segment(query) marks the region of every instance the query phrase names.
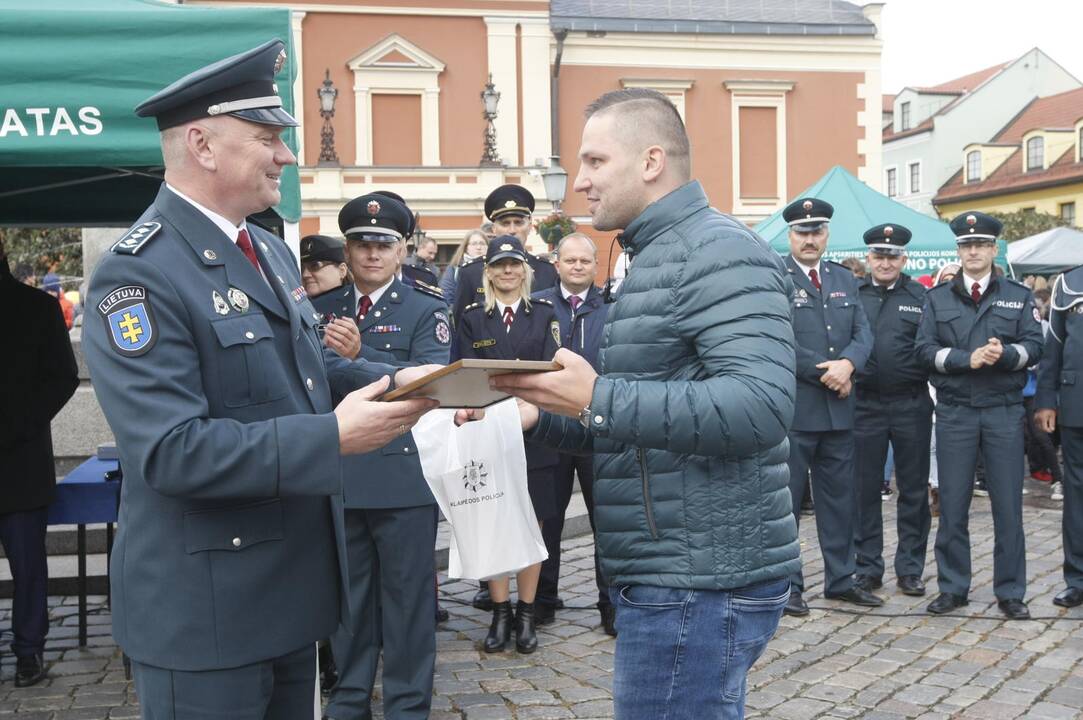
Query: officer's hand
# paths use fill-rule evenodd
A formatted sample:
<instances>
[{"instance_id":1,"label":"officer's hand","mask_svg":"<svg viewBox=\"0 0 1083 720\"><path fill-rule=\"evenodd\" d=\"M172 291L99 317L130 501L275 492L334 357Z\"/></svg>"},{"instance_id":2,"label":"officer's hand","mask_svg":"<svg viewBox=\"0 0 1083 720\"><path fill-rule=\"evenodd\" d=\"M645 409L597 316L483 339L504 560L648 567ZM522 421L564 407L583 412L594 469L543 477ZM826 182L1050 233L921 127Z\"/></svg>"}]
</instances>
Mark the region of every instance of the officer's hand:
<instances>
[{"instance_id":1,"label":"officer's hand","mask_svg":"<svg viewBox=\"0 0 1083 720\"><path fill-rule=\"evenodd\" d=\"M1034 418L1035 423L1040 430L1046 433L1053 433L1056 428L1056 421L1057 411L1054 409L1045 408L1036 410Z\"/></svg>"},{"instance_id":2,"label":"officer's hand","mask_svg":"<svg viewBox=\"0 0 1083 720\"><path fill-rule=\"evenodd\" d=\"M340 449L341 454L359 454L378 449L409 430L425 412L438 407L438 401L424 398L387 402L374 402L374 399L386 391L389 385L389 378L385 377L349 394L341 401L334 411L338 420Z\"/></svg>"},{"instance_id":3,"label":"officer's hand","mask_svg":"<svg viewBox=\"0 0 1083 720\"><path fill-rule=\"evenodd\" d=\"M395 373L395 379L396 387L401 387L415 381L440 369L445 366L437 364L430 364L426 365L402 368Z\"/></svg>"},{"instance_id":4,"label":"officer's hand","mask_svg":"<svg viewBox=\"0 0 1083 720\"><path fill-rule=\"evenodd\" d=\"M847 359L841 359L837 360L829 360L816 365L817 368L825 370L824 374L820 377L820 382L830 389L837 392L849 381L854 369L853 364Z\"/></svg>"},{"instance_id":5,"label":"officer's hand","mask_svg":"<svg viewBox=\"0 0 1083 720\"><path fill-rule=\"evenodd\" d=\"M537 407L517 398L516 400L520 413L521 423L521 427L524 432L530 430L537 424L540 414ZM454 420L456 426L460 426L468 422L480 420L484 418L485 414L485 409L461 409L456 412Z\"/></svg>"},{"instance_id":6,"label":"officer's hand","mask_svg":"<svg viewBox=\"0 0 1083 720\"><path fill-rule=\"evenodd\" d=\"M1000 340L995 337L991 337L986 346L986 359L990 365L994 364L1002 357L1004 348Z\"/></svg>"},{"instance_id":7,"label":"officer's hand","mask_svg":"<svg viewBox=\"0 0 1083 720\"><path fill-rule=\"evenodd\" d=\"M485 416L485 410L482 408L474 409L460 409L456 411L454 418L454 423L457 427L465 424L469 422L482 420Z\"/></svg>"},{"instance_id":8,"label":"officer's hand","mask_svg":"<svg viewBox=\"0 0 1083 720\"><path fill-rule=\"evenodd\" d=\"M848 380L838 391L838 394L841 399L846 399L851 393L853 388L852 386L852 382Z\"/></svg>"},{"instance_id":9,"label":"officer's hand","mask_svg":"<svg viewBox=\"0 0 1083 720\"><path fill-rule=\"evenodd\" d=\"M983 345L973 351L970 357L970 368L975 370L989 364L986 358L988 347L988 345Z\"/></svg>"},{"instance_id":10,"label":"officer's hand","mask_svg":"<svg viewBox=\"0 0 1083 720\"><path fill-rule=\"evenodd\" d=\"M354 321L344 318L336 318L326 325L324 333L324 345L343 357L351 360L356 358L359 354L361 349L361 340L360 333Z\"/></svg>"}]
</instances>

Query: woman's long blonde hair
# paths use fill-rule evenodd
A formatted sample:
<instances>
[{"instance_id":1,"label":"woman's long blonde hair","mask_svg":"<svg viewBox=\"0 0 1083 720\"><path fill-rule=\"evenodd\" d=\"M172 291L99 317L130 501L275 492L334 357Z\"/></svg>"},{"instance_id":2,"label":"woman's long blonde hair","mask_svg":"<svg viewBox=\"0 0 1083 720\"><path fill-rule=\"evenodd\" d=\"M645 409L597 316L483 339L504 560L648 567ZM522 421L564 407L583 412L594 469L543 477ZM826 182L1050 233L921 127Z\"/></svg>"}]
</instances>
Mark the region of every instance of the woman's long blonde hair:
<instances>
[{"instance_id":1,"label":"woman's long blonde hair","mask_svg":"<svg viewBox=\"0 0 1083 720\"><path fill-rule=\"evenodd\" d=\"M484 308L486 312L492 311L496 304L496 296L495 289L489 276L489 267L487 264L482 279L482 283L484 291ZM524 278L520 288L520 296L526 308L530 307L531 290L533 282L533 270L527 261L521 261L524 268Z\"/></svg>"},{"instance_id":2,"label":"woman's long blonde hair","mask_svg":"<svg viewBox=\"0 0 1083 720\"><path fill-rule=\"evenodd\" d=\"M470 240L476 234L481 235L487 246L488 241L484 232L479 228L475 228L466 232L459 244L449 263L449 267L458 267L461 263Z\"/></svg>"}]
</instances>

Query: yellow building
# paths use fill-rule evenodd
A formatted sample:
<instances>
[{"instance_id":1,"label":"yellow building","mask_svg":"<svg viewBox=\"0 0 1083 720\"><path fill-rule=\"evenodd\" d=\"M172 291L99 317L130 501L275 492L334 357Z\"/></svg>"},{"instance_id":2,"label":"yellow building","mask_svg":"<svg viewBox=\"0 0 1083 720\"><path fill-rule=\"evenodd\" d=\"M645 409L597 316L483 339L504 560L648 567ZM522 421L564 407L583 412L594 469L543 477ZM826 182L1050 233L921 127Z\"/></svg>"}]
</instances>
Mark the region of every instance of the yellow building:
<instances>
[{"instance_id":1,"label":"yellow building","mask_svg":"<svg viewBox=\"0 0 1083 720\"><path fill-rule=\"evenodd\" d=\"M1072 226L1079 226L1083 219L1078 213L1083 207L1083 88L1034 100L988 143L975 142L964 147L961 170L942 186L932 201L939 215L947 219L966 210L1005 213L1025 210L1058 215Z\"/></svg>"}]
</instances>

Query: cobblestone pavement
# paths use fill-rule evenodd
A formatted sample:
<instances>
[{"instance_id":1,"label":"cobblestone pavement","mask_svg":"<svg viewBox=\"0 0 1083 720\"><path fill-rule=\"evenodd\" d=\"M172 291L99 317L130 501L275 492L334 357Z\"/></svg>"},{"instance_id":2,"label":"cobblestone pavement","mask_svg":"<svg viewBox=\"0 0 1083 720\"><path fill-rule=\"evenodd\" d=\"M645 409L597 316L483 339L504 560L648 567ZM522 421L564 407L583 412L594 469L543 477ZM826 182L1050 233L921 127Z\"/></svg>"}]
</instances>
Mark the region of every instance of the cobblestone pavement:
<instances>
[{"instance_id":1,"label":"cobblestone pavement","mask_svg":"<svg viewBox=\"0 0 1083 720\"><path fill-rule=\"evenodd\" d=\"M970 605L958 617L930 617L921 611L927 600L896 594L891 574L881 593L888 601L878 612L850 611L848 607L822 598L822 572L812 519L806 517L801 534L812 615L802 619L787 618L749 678L748 717L793 720L820 718L865 718L872 720L962 718L989 720L1004 718L1051 719L1083 718L1083 607L1065 611L1050 602L1061 586L1060 509L1046 500L1048 489L1030 481L1025 507L1031 622L1002 622L992 591L992 522L987 498L975 498L970 520L975 573ZM592 546L589 537L566 541L562 595L567 605L554 624L540 630L540 650L528 657L509 652L490 656L478 650L489 619L467 605L475 587L464 582L444 581L441 590L452 619L440 628L433 720L612 718L611 677L615 641L601 633L593 603ZM34 688L14 689L12 656L5 654L0 672L0 717L16 720L65 720L139 717L132 685L125 680L120 656L109 635L109 617L103 598L93 598L89 648L76 649L75 598L55 598L46 658L52 663L49 680ZM885 502L888 550L894 551L894 501ZM9 626L10 601L0 601L0 628ZM925 577L933 594L935 583L931 546Z\"/></svg>"}]
</instances>

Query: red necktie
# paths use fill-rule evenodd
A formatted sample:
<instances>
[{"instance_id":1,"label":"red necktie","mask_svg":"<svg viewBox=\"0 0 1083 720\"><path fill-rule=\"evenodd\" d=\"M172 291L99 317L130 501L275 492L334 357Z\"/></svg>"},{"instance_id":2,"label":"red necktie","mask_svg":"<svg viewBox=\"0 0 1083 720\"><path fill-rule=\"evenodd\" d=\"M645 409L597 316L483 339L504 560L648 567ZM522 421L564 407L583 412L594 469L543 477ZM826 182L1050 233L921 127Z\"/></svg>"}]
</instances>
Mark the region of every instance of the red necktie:
<instances>
[{"instance_id":1,"label":"red necktie","mask_svg":"<svg viewBox=\"0 0 1083 720\"><path fill-rule=\"evenodd\" d=\"M821 283L816 269L814 268L809 270L809 277L812 284L817 291L821 290Z\"/></svg>"},{"instance_id":2,"label":"red necktie","mask_svg":"<svg viewBox=\"0 0 1083 720\"><path fill-rule=\"evenodd\" d=\"M976 304L980 302L981 297L980 284L977 282L973 282L971 289L971 296L973 300Z\"/></svg>"},{"instance_id":3,"label":"red necktie","mask_svg":"<svg viewBox=\"0 0 1083 720\"><path fill-rule=\"evenodd\" d=\"M577 295L573 295L569 297L569 302L571 306L572 312L575 313L578 307L582 302L582 298Z\"/></svg>"},{"instance_id":4,"label":"red necktie","mask_svg":"<svg viewBox=\"0 0 1083 720\"><path fill-rule=\"evenodd\" d=\"M250 238L247 230L242 228L239 233L236 241L237 245L243 253L257 270L260 271L260 266Z\"/></svg>"},{"instance_id":5,"label":"red necktie","mask_svg":"<svg viewBox=\"0 0 1083 720\"><path fill-rule=\"evenodd\" d=\"M511 306L506 306L503 315L503 321L506 327L506 332L510 332L510 328L514 320L514 311Z\"/></svg>"},{"instance_id":6,"label":"red necktie","mask_svg":"<svg viewBox=\"0 0 1083 720\"><path fill-rule=\"evenodd\" d=\"M359 323L364 320L372 306L371 300L368 295L363 295L359 302L357 317L357 322Z\"/></svg>"}]
</instances>

